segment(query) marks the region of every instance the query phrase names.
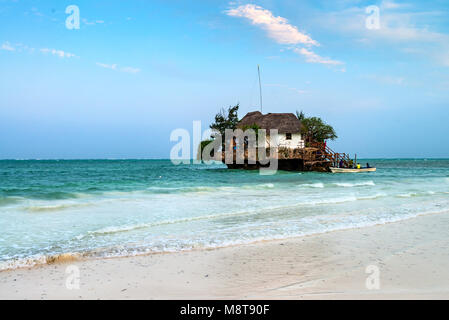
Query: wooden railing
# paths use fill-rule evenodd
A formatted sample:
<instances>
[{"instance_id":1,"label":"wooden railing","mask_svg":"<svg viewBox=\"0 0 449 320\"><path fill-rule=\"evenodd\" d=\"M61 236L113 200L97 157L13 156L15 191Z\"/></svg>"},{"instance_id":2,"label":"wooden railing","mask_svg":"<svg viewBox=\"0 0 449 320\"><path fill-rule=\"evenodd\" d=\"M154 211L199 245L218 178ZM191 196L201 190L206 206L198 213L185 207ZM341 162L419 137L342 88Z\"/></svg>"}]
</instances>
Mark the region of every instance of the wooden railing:
<instances>
[{"instance_id":1,"label":"wooden railing","mask_svg":"<svg viewBox=\"0 0 449 320\"><path fill-rule=\"evenodd\" d=\"M311 142L308 146L313 147L319 149L320 154L318 155L322 158L330 162L331 162L332 166L337 167L343 166L344 167L350 167L350 164L351 160L348 154L344 153L337 153L335 152L327 146L327 144L320 142Z\"/></svg>"}]
</instances>

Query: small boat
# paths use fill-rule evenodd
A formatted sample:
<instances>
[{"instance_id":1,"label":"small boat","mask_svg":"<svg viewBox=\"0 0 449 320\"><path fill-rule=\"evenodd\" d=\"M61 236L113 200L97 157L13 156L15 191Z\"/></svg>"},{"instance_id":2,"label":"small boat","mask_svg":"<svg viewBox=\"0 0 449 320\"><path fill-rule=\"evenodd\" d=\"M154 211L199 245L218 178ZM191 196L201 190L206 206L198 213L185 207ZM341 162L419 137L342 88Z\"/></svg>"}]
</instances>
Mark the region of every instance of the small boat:
<instances>
[{"instance_id":1,"label":"small boat","mask_svg":"<svg viewBox=\"0 0 449 320\"><path fill-rule=\"evenodd\" d=\"M334 173L350 173L369 172L375 172L376 170L376 168L375 167L365 168L359 168L361 169L355 168L344 168L330 167L331 172Z\"/></svg>"}]
</instances>

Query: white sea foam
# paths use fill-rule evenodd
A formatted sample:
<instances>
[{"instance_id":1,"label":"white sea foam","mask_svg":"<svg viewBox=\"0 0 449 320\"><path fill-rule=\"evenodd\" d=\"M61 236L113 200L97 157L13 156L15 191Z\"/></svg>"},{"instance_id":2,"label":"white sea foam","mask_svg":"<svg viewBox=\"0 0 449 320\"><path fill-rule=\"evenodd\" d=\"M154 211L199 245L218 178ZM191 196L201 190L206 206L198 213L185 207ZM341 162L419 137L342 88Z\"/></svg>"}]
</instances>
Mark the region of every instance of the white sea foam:
<instances>
[{"instance_id":1,"label":"white sea foam","mask_svg":"<svg viewBox=\"0 0 449 320\"><path fill-rule=\"evenodd\" d=\"M431 191L420 191L404 193L399 194L396 196L400 198L404 198L419 197L429 195L434 195L438 193L434 191L429 190Z\"/></svg>"},{"instance_id":2,"label":"white sea foam","mask_svg":"<svg viewBox=\"0 0 449 320\"><path fill-rule=\"evenodd\" d=\"M304 204L314 205L329 204L337 204L342 203L355 201L360 200L355 196L339 196L341 197L327 198L328 199L325 198L310 200L305 201Z\"/></svg>"},{"instance_id":3,"label":"white sea foam","mask_svg":"<svg viewBox=\"0 0 449 320\"><path fill-rule=\"evenodd\" d=\"M258 187L272 189L270 188L274 188L276 186L272 183L264 183L266 184L262 184L258 185Z\"/></svg>"},{"instance_id":4,"label":"white sea foam","mask_svg":"<svg viewBox=\"0 0 449 320\"><path fill-rule=\"evenodd\" d=\"M316 199L306 200L300 203L296 203L287 205L280 205L261 208L248 209L232 212L219 213L215 214L173 219L147 223L141 223L132 225L114 226L110 226L96 230L89 231L85 234L75 237L79 240L88 236L103 235L125 232L141 229L154 227L173 224L186 223L201 220L207 220L248 215L261 215L265 213L269 213L275 210L292 210L299 207L320 205L329 204L336 204L367 199L373 199L379 195L375 195L377 196L365 197L347 196L324 199Z\"/></svg>"},{"instance_id":5,"label":"white sea foam","mask_svg":"<svg viewBox=\"0 0 449 320\"><path fill-rule=\"evenodd\" d=\"M14 196L10 197L0 197L0 206L7 206L16 204L26 199L22 197L17 197Z\"/></svg>"},{"instance_id":6,"label":"white sea foam","mask_svg":"<svg viewBox=\"0 0 449 320\"><path fill-rule=\"evenodd\" d=\"M251 211L240 211L238 212L225 213L192 217L176 219L166 220L156 222L148 223L142 223L133 225L115 226L111 226L92 231L88 231L87 234L76 236L78 240L90 235L103 235L130 231L140 229L153 227L172 224L176 224L189 222L201 220L205 220L225 217L232 216L248 214L253 214L257 211L249 212Z\"/></svg>"},{"instance_id":7,"label":"white sea foam","mask_svg":"<svg viewBox=\"0 0 449 320\"><path fill-rule=\"evenodd\" d=\"M361 196L357 197L358 200L372 200L387 196L385 193L378 193L373 195Z\"/></svg>"},{"instance_id":8,"label":"white sea foam","mask_svg":"<svg viewBox=\"0 0 449 320\"><path fill-rule=\"evenodd\" d=\"M302 184L299 185L299 187L312 188L323 188L325 187L323 183L319 182L318 183Z\"/></svg>"},{"instance_id":9,"label":"white sea foam","mask_svg":"<svg viewBox=\"0 0 449 320\"><path fill-rule=\"evenodd\" d=\"M83 255L79 253L74 253L69 252L65 253L50 255L35 255L25 258L17 258L9 259L5 261L0 261L0 271L13 269L24 268L28 268L33 267L38 265L58 263L65 263L74 261L79 260Z\"/></svg>"},{"instance_id":10,"label":"white sea foam","mask_svg":"<svg viewBox=\"0 0 449 320\"><path fill-rule=\"evenodd\" d=\"M368 186L375 186L375 183L372 181L363 181L359 182L347 182L335 183L335 185L342 187L351 187Z\"/></svg>"},{"instance_id":11,"label":"white sea foam","mask_svg":"<svg viewBox=\"0 0 449 320\"><path fill-rule=\"evenodd\" d=\"M84 207L86 206L93 205L92 203L61 203L63 204L49 205L41 205L31 206L25 207L25 210L33 212L43 212L54 211L58 211L75 208Z\"/></svg>"},{"instance_id":12,"label":"white sea foam","mask_svg":"<svg viewBox=\"0 0 449 320\"><path fill-rule=\"evenodd\" d=\"M302 219L302 222L309 224L313 223L317 228L310 230L300 231L294 228L289 232L282 234L274 234L249 238L228 239L218 242L213 241L193 242L189 242L177 245L151 245L136 247L128 246L130 247L119 246L100 249L93 249L87 252L81 253L74 252L51 255L38 255L25 258L12 259L0 262L0 270L14 269L28 267L45 264L70 262L81 258L98 257L117 257L134 256L155 253L165 253L216 248L253 243L261 241L277 240L314 235L332 232L387 224L406 220L420 216L432 214L447 213L447 209L444 210L420 212L391 216L384 214L374 218L369 216L366 217L348 214L343 216L334 215L307 217Z\"/></svg>"},{"instance_id":13,"label":"white sea foam","mask_svg":"<svg viewBox=\"0 0 449 320\"><path fill-rule=\"evenodd\" d=\"M272 183L264 183L262 184L249 184L237 186L205 186L183 187L166 187L152 186L147 188L148 191L166 193L197 193L216 192L218 191L223 192L239 192L243 189L271 189L276 186Z\"/></svg>"}]
</instances>

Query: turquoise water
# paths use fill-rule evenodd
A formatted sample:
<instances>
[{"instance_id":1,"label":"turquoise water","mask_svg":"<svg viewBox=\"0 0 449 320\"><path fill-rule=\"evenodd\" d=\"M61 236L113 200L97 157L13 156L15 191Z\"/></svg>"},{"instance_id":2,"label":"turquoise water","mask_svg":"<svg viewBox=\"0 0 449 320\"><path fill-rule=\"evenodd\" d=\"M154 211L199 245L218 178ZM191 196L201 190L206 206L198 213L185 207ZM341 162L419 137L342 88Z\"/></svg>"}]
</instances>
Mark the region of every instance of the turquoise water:
<instances>
[{"instance_id":1,"label":"turquoise water","mask_svg":"<svg viewBox=\"0 0 449 320\"><path fill-rule=\"evenodd\" d=\"M228 170L222 164L206 165L174 165L167 160L72 160L68 161L0 161L0 269L45 262L47 257L67 253L75 253L85 256L116 256L217 247L268 239L277 239L385 223L414 217L421 214L441 212L449 209L449 160L368 160L379 169L374 173L343 174L280 172L273 176L259 175L257 171Z\"/></svg>"}]
</instances>

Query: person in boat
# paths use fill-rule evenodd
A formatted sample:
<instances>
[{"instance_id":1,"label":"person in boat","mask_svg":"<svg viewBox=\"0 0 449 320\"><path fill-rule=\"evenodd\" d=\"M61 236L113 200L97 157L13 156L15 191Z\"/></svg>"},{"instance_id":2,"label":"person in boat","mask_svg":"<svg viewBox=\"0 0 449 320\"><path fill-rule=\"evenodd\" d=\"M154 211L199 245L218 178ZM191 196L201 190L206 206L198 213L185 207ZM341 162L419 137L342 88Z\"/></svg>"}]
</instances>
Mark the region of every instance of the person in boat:
<instances>
[{"instance_id":1,"label":"person in boat","mask_svg":"<svg viewBox=\"0 0 449 320\"><path fill-rule=\"evenodd\" d=\"M339 168L343 168L343 160L340 160L339 164Z\"/></svg>"},{"instance_id":2,"label":"person in boat","mask_svg":"<svg viewBox=\"0 0 449 320\"><path fill-rule=\"evenodd\" d=\"M348 168L354 168L354 165L353 160L349 160Z\"/></svg>"},{"instance_id":3,"label":"person in boat","mask_svg":"<svg viewBox=\"0 0 449 320\"><path fill-rule=\"evenodd\" d=\"M361 166L358 162L356 168L359 169L361 169Z\"/></svg>"},{"instance_id":4,"label":"person in boat","mask_svg":"<svg viewBox=\"0 0 449 320\"><path fill-rule=\"evenodd\" d=\"M371 168L369 164L370 163L366 163L366 168Z\"/></svg>"}]
</instances>

